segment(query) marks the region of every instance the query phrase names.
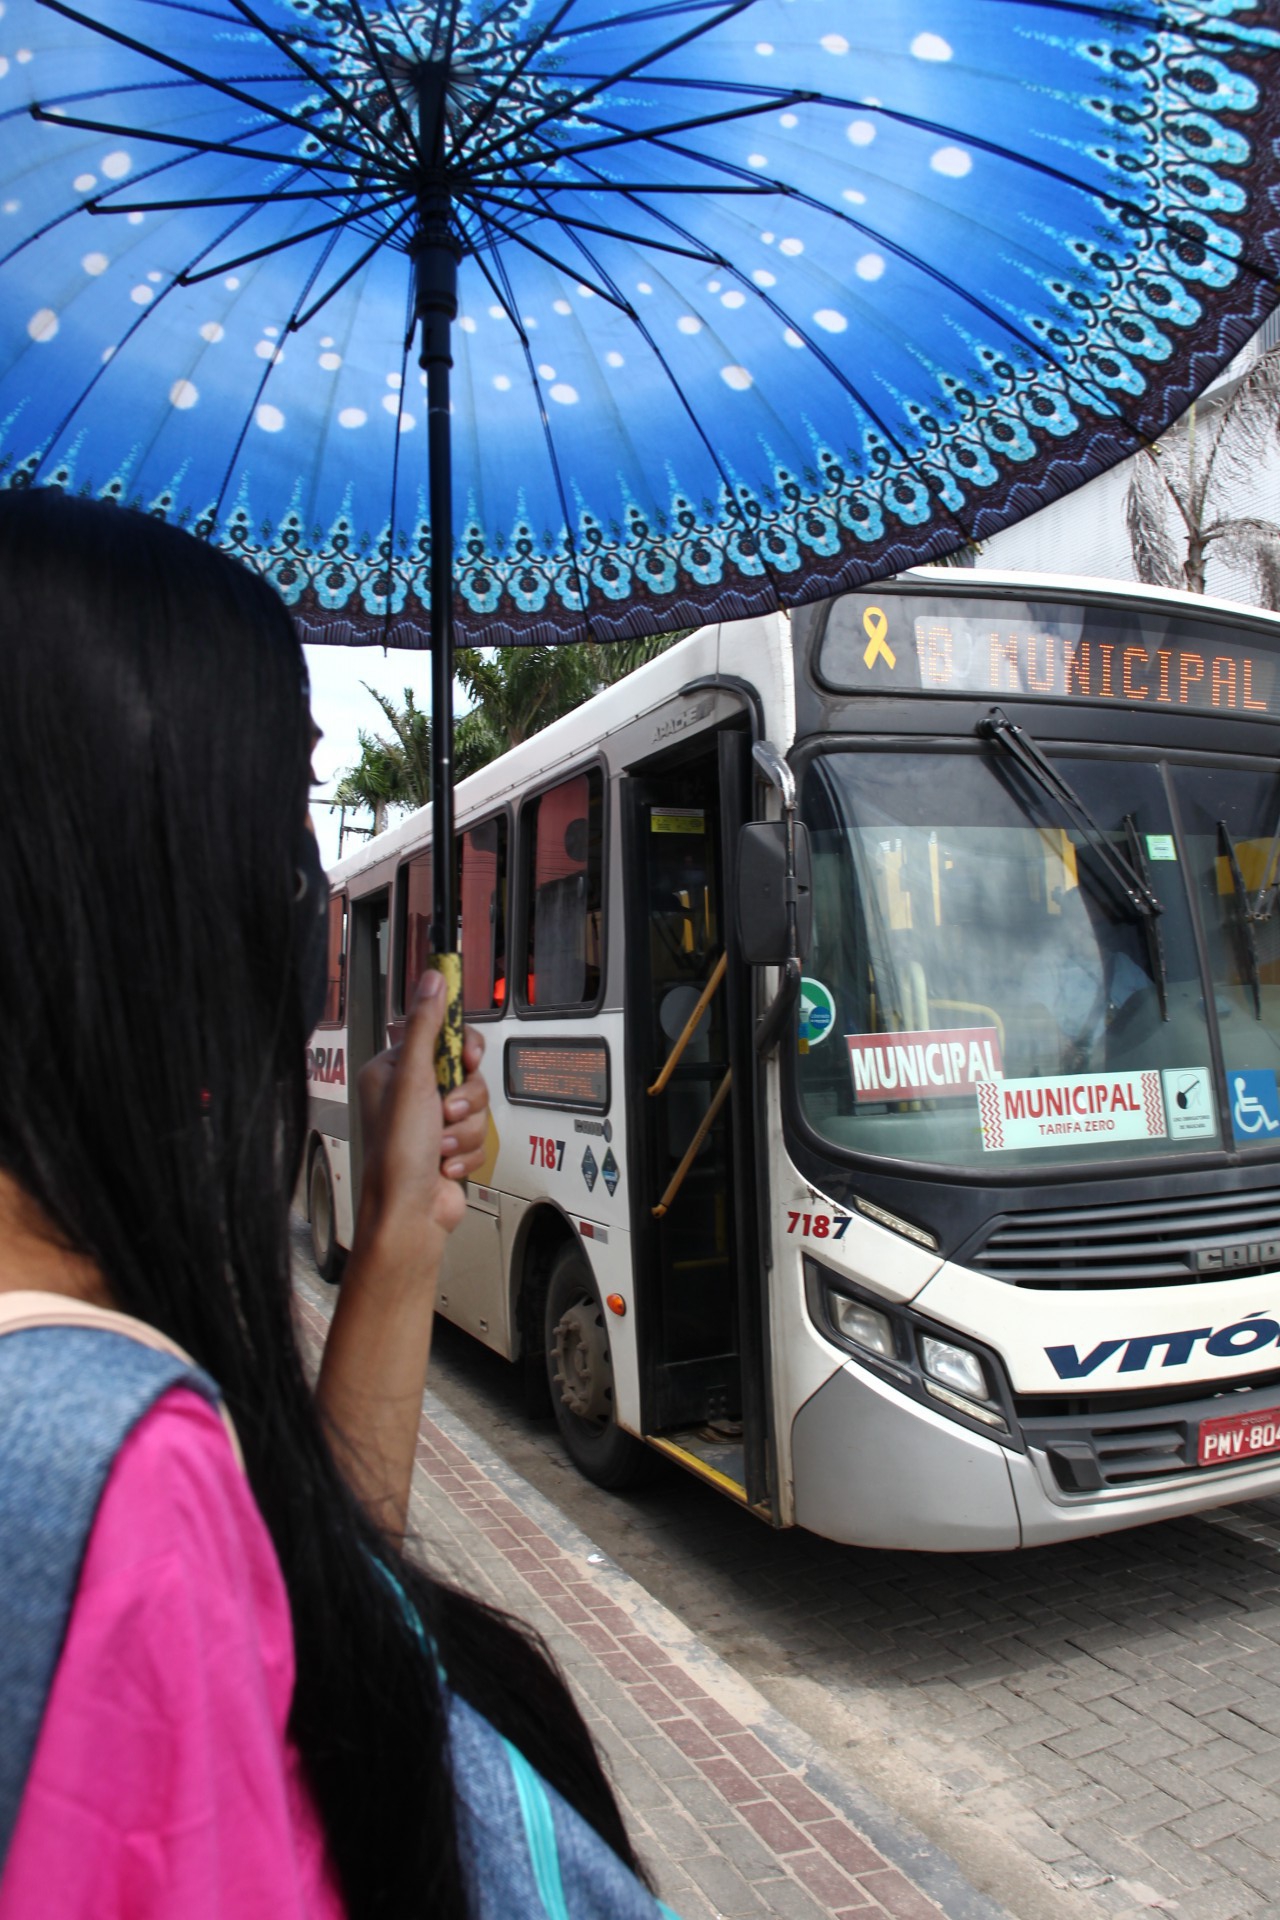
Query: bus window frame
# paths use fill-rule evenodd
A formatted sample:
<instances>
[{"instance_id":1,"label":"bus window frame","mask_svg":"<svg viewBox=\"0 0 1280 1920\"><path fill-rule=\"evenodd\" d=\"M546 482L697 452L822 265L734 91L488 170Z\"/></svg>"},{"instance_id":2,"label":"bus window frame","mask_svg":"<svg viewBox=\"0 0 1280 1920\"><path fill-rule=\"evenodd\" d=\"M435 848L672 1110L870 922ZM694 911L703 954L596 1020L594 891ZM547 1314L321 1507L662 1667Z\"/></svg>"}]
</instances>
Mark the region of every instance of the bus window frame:
<instances>
[{"instance_id":1,"label":"bus window frame","mask_svg":"<svg viewBox=\"0 0 1280 1920\"><path fill-rule=\"evenodd\" d=\"M504 909L507 934L508 994L505 1004L478 1011L463 1007L467 1024L491 1024L505 1018L510 1002L510 965L514 883L512 854L517 828L511 805L502 805L455 825L455 886L461 914L461 861L459 857L464 836L493 821L505 822L507 837L507 868L504 885ZM395 868L393 910L393 968L390 998L392 1019L402 1020L407 1017L405 970L407 964L408 868L425 854L434 858L434 841L429 836L401 856Z\"/></svg>"},{"instance_id":2,"label":"bus window frame","mask_svg":"<svg viewBox=\"0 0 1280 1920\"><path fill-rule=\"evenodd\" d=\"M508 1002L514 1005L517 1020L532 1021L569 1017L596 1018L604 1004L607 988L610 913L612 804L609 765L603 753L598 750L580 761L572 762L520 795L510 859L511 876L514 886L514 906L509 943ZM593 1000L548 1006L530 1005L527 999L527 964L530 895L529 810L547 794L594 769L601 779L601 837L600 965L598 990Z\"/></svg>"},{"instance_id":3,"label":"bus window frame","mask_svg":"<svg viewBox=\"0 0 1280 1920\"><path fill-rule=\"evenodd\" d=\"M337 1014L333 1019L321 1018L316 1024L316 1030L339 1031L346 1025L348 979L351 921L351 904L348 890L344 887L331 892L326 917L326 1004L328 998L329 976L328 965L330 949L329 934L329 922L335 905L340 905L342 912L342 937L339 958L339 988Z\"/></svg>"}]
</instances>

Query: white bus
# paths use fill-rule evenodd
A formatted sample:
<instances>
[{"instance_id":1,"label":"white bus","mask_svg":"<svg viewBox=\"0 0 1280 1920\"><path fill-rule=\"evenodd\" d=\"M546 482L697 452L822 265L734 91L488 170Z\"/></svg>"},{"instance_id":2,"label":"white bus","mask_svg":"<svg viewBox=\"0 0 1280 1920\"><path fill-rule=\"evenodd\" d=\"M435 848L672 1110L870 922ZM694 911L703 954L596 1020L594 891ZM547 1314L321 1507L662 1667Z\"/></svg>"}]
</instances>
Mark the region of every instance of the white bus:
<instances>
[{"instance_id":1,"label":"white bus","mask_svg":"<svg viewBox=\"0 0 1280 1920\"><path fill-rule=\"evenodd\" d=\"M461 937L468 1018L486 1029L494 1127L441 1283L440 1312L542 1383L574 1463L603 1486L623 1486L660 1451L774 1524L870 1546L963 1551L1036 1545L1280 1492L1280 917L1276 909L1280 620L1219 602L1116 583L930 569L783 616L704 629L464 783L458 793ZM396 1028L431 937L429 817L422 812L376 838L334 869L330 1002L313 1042L308 1190L317 1264L336 1278L361 1173L354 1073Z\"/></svg>"}]
</instances>

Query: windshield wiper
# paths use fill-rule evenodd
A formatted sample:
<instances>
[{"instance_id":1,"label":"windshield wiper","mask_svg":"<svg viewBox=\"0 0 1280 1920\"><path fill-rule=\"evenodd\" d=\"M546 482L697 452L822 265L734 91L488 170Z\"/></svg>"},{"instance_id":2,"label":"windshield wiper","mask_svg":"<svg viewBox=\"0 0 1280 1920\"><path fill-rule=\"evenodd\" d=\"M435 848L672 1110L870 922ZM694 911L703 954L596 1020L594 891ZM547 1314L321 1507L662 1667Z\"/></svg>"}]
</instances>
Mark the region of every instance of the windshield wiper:
<instances>
[{"instance_id":1,"label":"windshield wiper","mask_svg":"<svg viewBox=\"0 0 1280 1920\"><path fill-rule=\"evenodd\" d=\"M1266 875L1274 869L1280 849L1280 818L1269 841L1267 855L1262 867L1262 880L1254 897L1250 917L1254 924L1264 923L1270 919L1280 895L1280 875L1268 885Z\"/></svg>"},{"instance_id":2,"label":"windshield wiper","mask_svg":"<svg viewBox=\"0 0 1280 1920\"><path fill-rule=\"evenodd\" d=\"M996 707L979 725L978 731L1002 747L1032 781L1062 809L1082 837L1087 848L1124 904L1142 923L1152 977L1156 987L1162 1022L1169 1020L1167 973L1160 922L1163 906L1150 883L1147 864L1133 815L1126 815L1123 824L1129 851L1128 858L1112 843L1080 797L1047 758L1032 737Z\"/></svg>"},{"instance_id":3,"label":"windshield wiper","mask_svg":"<svg viewBox=\"0 0 1280 1920\"><path fill-rule=\"evenodd\" d=\"M1156 984L1162 1021L1169 1021L1167 974L1161 925L1158 915L1148 914L1144 920L1144 930L1151 971ZM1123 824L1132 864L1150 892L1150 877L1147 859L1133 814L1126 814Z\"/></svg>"},{"instance_id":4,"label":"windshield wiper","mask_svg":"<svg viewBox=\"0 0 1280 1920\"><path fill-rule=\"evenodd\" d=\"M1225 821L1221 819L1217 824L1219 843L1230 867L1235 905L1234 921L1240 933L1247 978L1253 994L1256 1019L1262 1019L1261 986L1256 931L1256 924L1269 918L1271 907L1261 911L1261 902L1267 890L1263 885L1252 905L1243 876L1234 839Z\"/></svg>"},{"instance_id":5,"label":"windshield wiper","mask_svg":"<svg viewBox=\"0 0 1280 1920\"><path fill-rule=\"evenodd\" d=\"M1162 903L1142 873L1110 841L1081 798L1054 767L1030 735L997 707L978 726L979 733L999 744L1031 779L1066 812L1125 904L1145 921L1163 913Z\"/></svg>"}]
</instances>

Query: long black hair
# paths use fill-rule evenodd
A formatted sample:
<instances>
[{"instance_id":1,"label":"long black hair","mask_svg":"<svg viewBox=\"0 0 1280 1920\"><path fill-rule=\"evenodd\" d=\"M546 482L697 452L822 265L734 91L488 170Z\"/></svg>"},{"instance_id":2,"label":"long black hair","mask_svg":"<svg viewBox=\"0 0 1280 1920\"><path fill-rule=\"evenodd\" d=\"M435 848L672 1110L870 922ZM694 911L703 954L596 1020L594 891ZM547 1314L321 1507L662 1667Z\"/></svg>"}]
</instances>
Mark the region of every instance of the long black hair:
<instances>
[{"instance_id":1,"label":"long black hair","mask_svg":"<svg viewBox=\"0 0 1280 1920\"><path fill-rule=\"evenodd\" d=\"M37 1201L61 1241L99 1266L115 1304L176 1338L219 1383L240 1433L253 1490L280 1559L292 1611L297 1675L291 1720L352 1920L466 1919L444 1714L436 1671L379 1561L412 1599L453 1685L507 1735L633 1867L629 1839L580 1714L541 1648L508 1618L430 1578L372 1525L340 1476L304 1375L292 1325L288 1210L306 1134L304 955L295 906L312 745L304 658L283 603L251 570L155 518L42 489L0 491L0 1165Z\"/></svg>"}]
</instances>

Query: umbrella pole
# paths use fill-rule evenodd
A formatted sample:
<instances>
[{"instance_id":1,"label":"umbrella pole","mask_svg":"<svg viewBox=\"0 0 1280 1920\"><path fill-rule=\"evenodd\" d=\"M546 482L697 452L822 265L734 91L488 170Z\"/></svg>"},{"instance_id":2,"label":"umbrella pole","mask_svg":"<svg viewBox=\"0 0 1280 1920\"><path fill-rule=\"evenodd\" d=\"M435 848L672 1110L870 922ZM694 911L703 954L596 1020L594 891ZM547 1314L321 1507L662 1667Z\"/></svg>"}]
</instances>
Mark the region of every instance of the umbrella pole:
<instances>
[{"instance_id":1,"label":"umbrella pole","mask_svg":"<svg viewBox=\"0 0 1280 1920\"><path fill-rule=\"evenodd\" d=\"M443 1091L462 1083L462 983L455 876L453 780L452 473L450 405L451 330L457 309L458 249L450 229L447 194L422 198L414 247L416 311L421 330L420 363L427 375L429 518L431 536L430 619L431 644L433 955L430 964L445 976L449 1002L437 1052L437 1077Z\"/></svg>"}]
</instances>

